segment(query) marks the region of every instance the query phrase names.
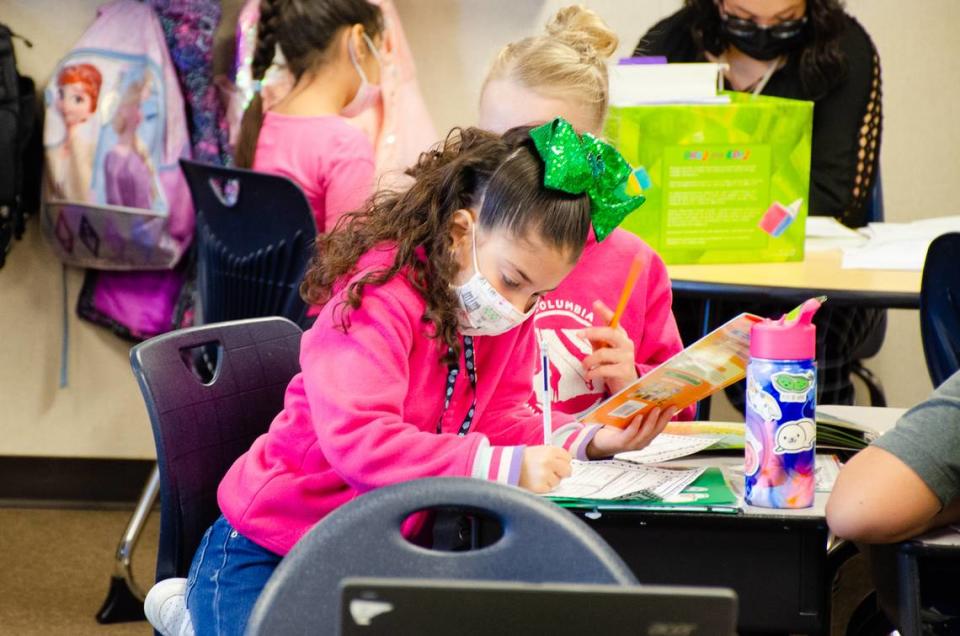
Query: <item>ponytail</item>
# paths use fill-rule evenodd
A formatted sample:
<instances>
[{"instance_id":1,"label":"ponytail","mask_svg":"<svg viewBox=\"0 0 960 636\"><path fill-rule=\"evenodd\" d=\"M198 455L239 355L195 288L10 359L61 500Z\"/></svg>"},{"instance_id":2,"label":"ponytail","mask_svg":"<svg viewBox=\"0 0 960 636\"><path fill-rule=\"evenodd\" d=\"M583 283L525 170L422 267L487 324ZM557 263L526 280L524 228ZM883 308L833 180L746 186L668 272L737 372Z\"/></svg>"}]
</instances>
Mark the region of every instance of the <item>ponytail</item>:
<instances>
[{"instance_id":1,"label":"ponytail","mask_svg":"<svg viewBox=\"0 0 960 636\"><path fill-rule=\"evenodd\" d=\"M257 88L253 99L243 114L240 130L235 152L235 164L241 168L252 168L257 143L263 120L263 103L260 92L259 85L273 61L277 44L277 24L279 17L276 7L277 0L261 0L256 44L251 63L251 74Z\"/></svg>"},{"instance_id":2,"label":"ponytail","mask_svg":"<svg viewBox=\"0 0 960 636\"><path fill-rule=\"evenodd\" d=\"M251 65L251 74L254 82L261 82L272 64L278 45L295 80L299 81L306 71L325 56L335 36L342 29L360 23L368 35L373 38L383 30L381 9L364 0L261 0L259 7L260 14L257 30L257 41ZM234 161L238 167L252 168L258 139L264 117L263 102L259 89L243 115Z\"/></svg>"}]
</instances>

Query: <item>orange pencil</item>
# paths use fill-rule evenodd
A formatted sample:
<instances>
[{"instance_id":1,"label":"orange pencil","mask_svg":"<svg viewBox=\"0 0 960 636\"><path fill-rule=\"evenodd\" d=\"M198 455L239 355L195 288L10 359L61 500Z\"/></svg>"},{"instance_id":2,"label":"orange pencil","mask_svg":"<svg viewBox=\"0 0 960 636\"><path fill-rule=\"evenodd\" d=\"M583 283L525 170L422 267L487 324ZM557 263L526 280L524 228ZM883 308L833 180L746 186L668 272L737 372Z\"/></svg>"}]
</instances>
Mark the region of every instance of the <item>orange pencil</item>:
<instances>
[{"instance_id":1,"label":"orange pencil","mask_svg":"<svg viewBox=\"0 0 960 636\"><path fill-rule=\"evenodd\" d=\"M613 328L617 327L620 319L625 309L627 303L632 293L641 270L642 265L641 252L638 252L631 264L614 314L609 326Z\"/></svg>"},{"instance_id":2,"label":"orange pencil","mask_svg":"<svg viewBox=\"0 0 960 636\"><path fill-rule=\"evenodd\" d=\"M634 288L642 267L642 263L641 252L638 252L631 264L616 308L613 316L609 324L610 327L616 328L623 313ZM595 348L603 348L609 346L605 343L596 343Z\"/></svg>"}]
</instances>

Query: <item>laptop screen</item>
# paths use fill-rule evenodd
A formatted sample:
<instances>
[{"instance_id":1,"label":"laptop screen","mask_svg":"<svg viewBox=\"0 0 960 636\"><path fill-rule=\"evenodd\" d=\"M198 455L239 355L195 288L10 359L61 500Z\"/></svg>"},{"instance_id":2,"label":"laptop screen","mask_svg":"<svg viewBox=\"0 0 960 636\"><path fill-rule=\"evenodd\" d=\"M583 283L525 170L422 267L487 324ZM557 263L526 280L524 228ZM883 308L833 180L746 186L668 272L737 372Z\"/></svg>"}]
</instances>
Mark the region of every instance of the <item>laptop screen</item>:
<instances>
[{"instance_id":1,"label":"laptop screen","mask_svg":"<svg viewBox=\"0 0 960 636\"><path fill-rule=\"evenodd\" d=\"M699 635L722 636L736 633L737 601L734 591L721 588L658 586L631 586L419 579L355 578L344 580L341 587L341 636L417 635L428 636L449 636L535 634L544 633L553 636L597 636L611 634L633 634L645 636L688 636Z\"/></svg>"}]
</instances>

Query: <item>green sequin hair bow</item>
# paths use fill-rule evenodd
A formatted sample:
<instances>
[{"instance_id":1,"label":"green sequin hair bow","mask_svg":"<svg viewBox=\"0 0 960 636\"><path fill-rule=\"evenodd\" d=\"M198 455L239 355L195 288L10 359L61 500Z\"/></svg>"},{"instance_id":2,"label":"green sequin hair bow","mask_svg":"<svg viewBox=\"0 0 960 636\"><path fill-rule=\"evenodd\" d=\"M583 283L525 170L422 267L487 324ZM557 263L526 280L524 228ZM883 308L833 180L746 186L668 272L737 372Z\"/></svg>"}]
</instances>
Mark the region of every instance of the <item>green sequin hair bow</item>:
<instances>
[{"instance_id":1,"label":"green sequin hair bow","mask_svg":"<svg viewBox=\"0 0 960 636\"><path fill-rule=\"evenodd\" d=\"M569 121L559 117L550 122L532 129L530 134L545 165L544 186L571 194L587 194L591 202L591 220L597 241L601 241L615 229L627 215L636 209L646 200L640 193L634 170L614 147L588 133L579 136Z\"/></svg>"}]
</instances>

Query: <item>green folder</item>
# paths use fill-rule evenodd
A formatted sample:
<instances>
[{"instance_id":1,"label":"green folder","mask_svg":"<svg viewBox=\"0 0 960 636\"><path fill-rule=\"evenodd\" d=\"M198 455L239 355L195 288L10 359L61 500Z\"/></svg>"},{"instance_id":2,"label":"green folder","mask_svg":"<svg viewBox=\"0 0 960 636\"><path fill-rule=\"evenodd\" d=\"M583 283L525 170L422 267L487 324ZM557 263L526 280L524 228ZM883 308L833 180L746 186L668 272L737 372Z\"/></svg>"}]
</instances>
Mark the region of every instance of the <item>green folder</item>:
<instances>
[{"instance_id":1,"label":"green folder","mask_svg":"<svg viewBox=\"0 0 960 636\"><path fill-rule=\"evenodd\" d=\"M666 500L644 499L632 499L610 500L550 498L561 507L572 509L605 511L616 510L660 510L702 512L737 513L740 509L740 502L720 468L710 467L699 477L676 496Z\"/></svg>"}]
</instances>

